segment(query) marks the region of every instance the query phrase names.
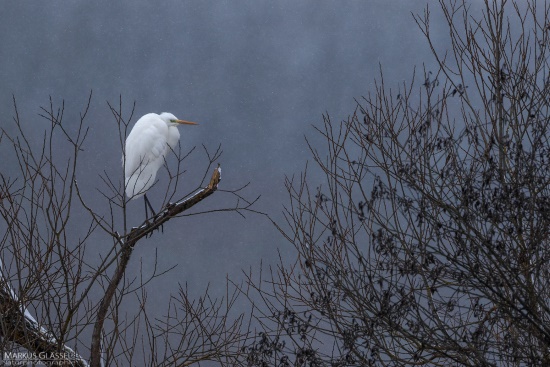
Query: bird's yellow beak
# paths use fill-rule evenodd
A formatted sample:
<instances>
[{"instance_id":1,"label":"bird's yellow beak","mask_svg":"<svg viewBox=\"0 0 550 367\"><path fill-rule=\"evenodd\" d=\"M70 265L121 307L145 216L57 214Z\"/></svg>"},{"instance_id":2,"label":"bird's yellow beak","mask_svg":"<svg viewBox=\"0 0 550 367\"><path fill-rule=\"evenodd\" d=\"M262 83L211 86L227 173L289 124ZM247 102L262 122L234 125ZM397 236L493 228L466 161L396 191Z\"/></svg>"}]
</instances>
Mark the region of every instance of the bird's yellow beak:
<instances>
[{"instance_id":1,"label":"bird's yellow beak","mask_svg":"<svg viewBox=\"0 0 550 367\"><path fill-rule=\"evenodd\" d=\"M198 125L198 123L194 122L192 122L184 120L175 120L174 122L181 124L194 125Z\"/></svg>"}]
</instances>

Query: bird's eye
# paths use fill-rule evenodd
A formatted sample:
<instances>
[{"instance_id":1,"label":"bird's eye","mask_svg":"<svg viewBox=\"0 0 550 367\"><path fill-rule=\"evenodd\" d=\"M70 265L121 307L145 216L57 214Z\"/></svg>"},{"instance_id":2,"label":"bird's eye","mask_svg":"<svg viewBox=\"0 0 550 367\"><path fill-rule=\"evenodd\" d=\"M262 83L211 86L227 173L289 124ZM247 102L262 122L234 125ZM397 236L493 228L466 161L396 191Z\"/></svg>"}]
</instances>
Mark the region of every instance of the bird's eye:
<instances>
[{"instance_id":1,"label":"bird's eye","mask_svg":"<svg viewBox=\"0 0 550 367\"><path fill-rule=\"evenodd\" d=\"M171 119L170 122L174 123L177 121L175 119Z\"/></svg>"}]
</instances>

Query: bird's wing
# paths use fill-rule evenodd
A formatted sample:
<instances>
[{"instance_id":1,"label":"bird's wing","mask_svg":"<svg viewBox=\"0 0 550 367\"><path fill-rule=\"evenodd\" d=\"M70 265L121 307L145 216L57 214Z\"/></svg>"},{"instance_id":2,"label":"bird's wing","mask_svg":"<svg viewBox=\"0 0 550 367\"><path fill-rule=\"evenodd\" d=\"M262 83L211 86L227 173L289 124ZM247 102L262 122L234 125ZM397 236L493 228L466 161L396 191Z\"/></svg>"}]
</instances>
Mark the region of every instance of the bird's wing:
<instances>
[{"instance_id":1,"label":"bird's wing","mask_svg":"<svg viewBox=\"0 0 550 367\"><path fill-rule=\"evenodd\" d=\"M168 149L167 141L168 127L156 114L150 114L140 118L130 133L126 141L125 150L126 157L125 168L125 183L127 196L131 198L137 198L144 194L154 183L158 169L163 165L165 155Z\"/></svg>"},{"instance_id":2,"label":"bird's wing","mask_svg":"<svg viewBox=\"0 0 550 367\"><path fill-rule=\"evenodd\" d=\"M126 148L125 152L126 156L125 172L126 178L136 173L145 166L151 166L151 168L155 168L155 172L162 164L168 148L167 143L167 137L168 127L162 120L158 119L144 120L142 118L136 124L129 135L126 141Z\"/></svg>"}]
</instances>

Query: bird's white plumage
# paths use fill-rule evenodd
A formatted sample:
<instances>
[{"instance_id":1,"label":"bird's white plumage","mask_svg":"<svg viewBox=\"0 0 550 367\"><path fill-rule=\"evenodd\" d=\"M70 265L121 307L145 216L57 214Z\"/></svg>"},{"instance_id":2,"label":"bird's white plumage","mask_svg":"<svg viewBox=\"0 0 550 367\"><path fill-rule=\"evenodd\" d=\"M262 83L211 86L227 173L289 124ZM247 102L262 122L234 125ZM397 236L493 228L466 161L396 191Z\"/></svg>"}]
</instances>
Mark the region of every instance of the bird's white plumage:
<instances>
[{"instance_id":1,"label":"bird's white plumage","mask_svg":"<svg viewBox=\"0 0 550 367\"><path fill-rule=\"evenodd\" d=\"M168 113L163 113L159 115L154 113L149 113L140 118L136 123L127 138L125 146L125 163L123 155L123 162L125 170L125 190L128 197L134 199L142 196L151 186L155 181L157 171L163 165L165 157L170 150L175 148L180 137L180 134L177 127L179 123L195 124L179 120L172 114Z\"/></svg>"}]
</instances>

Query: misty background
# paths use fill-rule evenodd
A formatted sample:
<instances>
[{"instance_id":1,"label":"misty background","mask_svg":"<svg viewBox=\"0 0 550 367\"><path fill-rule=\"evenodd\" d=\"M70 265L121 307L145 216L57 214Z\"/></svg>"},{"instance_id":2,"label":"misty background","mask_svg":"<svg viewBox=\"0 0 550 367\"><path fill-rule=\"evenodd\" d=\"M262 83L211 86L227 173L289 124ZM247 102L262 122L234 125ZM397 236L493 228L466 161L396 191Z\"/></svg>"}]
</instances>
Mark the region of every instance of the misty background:
<instances>
[{"instance_id":1,"label":"misty background","mask_svg":"<svg viewBox=\"0 0 550 367\"><path fill-rule=\"evenodd\" d=\"M374 82L382 66L386 86L396 90L399 84L410 80L416 65L418 78L423 79L423 69L437 71L429 47L410 13L424 13L427 1L291 1L139 1L3 2L0 17L0 124L10 130L14 113L12 95L16 98L21 120L38 142L49 123L38 116L41 106L49 106L49 96L57 107L65 100L65 125L76 125L91 90L93 95L87 121L90 131L82 153L78 179L86 201L99 211L106 211L106 201L96 190L105 188L99 176L104 171L121 180L121 151L115 121L105 101L117 105L121 95L123 111L128 115L135 101L134 122L145 113L170 111L179 118L198 122L201 126L180 128L182 148L198 147L184 168L189 170L180 186L182 196L195 187L205 167L202 143L213 152L220 143L223 150L221 189L234 189L251 182L244 193L248 198L261 197L255 208L283 225L282 207L289 203L284 184L285 176L299 175L311 157L304 135L321 150L324 142L311 126L322 124L322 114L328 114L335 123L345 119L356 110L356 100L374 90ZM177 283L187 283L191 292L201 293L209 284L213 296L224 296L226 275L238 282L243 279L242 270L259 270L260 260L266 265L276 264L280 252L283 258L292 259L295 252L265 216L249 214L244 218L232 213L216 213L170 220L162 232L140 242L134 251L127 277L153 272L154 256L158 250L158 268L178 267L148 287L149 297L162 306L169 293L177 290ZM430 2L434 40L441 51L447 48L447 32L437 2ZM233 205L233 198L216 193L198 205L197 210ZM129 202L131 226L140 224L143 219L143 202ZM96 257L113 244L98 233L87 246L97 247ZM162 170L160 183L147 193L154 206L163 199ZM0 161L1 172L15 172L15 160ZM86 220L86 213L74 213ZM315 169L310 176L315 183Z\"/></svg>"}]
</instances>

